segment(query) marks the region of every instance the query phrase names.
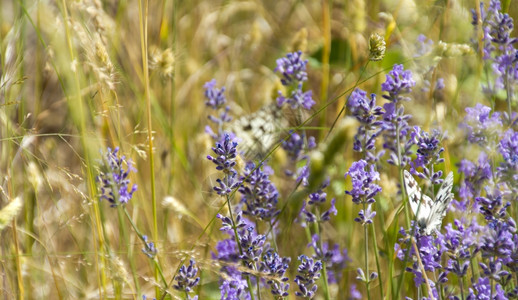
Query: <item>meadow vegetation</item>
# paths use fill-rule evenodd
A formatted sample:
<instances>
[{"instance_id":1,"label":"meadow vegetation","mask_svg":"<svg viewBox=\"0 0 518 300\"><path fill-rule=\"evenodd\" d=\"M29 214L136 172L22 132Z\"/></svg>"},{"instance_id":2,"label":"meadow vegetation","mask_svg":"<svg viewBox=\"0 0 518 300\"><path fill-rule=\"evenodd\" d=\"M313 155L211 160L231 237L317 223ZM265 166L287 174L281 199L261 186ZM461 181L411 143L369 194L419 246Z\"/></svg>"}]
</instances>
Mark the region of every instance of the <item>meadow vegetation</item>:
<instances>
[{"instance_id":1,"label":"meadow vegetation","mask_svg":"<svg viewBox=\"0 0 518 300\"><path fill-rule=\"evenodd\" d=\"M518 115L517 111L518 55L513 21L518 9L513 1L324 0L320 1L224 0L161 1L155 0L16 0L0 1L0 299L312 299L518 299Z\"/></svg>"}]
</instances>

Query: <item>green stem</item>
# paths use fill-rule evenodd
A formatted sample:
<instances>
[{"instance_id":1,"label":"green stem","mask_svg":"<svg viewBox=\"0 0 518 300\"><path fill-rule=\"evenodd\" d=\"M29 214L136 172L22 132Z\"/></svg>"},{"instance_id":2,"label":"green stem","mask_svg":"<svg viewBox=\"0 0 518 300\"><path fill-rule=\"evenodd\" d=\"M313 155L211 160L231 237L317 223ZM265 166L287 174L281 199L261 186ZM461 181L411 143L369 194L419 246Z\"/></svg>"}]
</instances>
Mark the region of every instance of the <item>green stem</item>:
<instances>
[{"instance_id":1,"label":"green stem","mask_svg":"<svg viewBox=\"0 0 518 300\"><path fill-rule=\"evenodd\" d=\"M330 299L330 295L328 283L327 274L326 262L322 262L322 272L321 270L322 277L324 284L324 289L325 299L328 300ZM317 220L314 224L314 228L315 232L319 237L320 235L320 227L319 229L320 217L319 219L320 214L318 208L316 208L316 212L315 215L317 216ZM321 238L319 238L316 245L320 250L322 253L322 243ZM311 236L309 236L309 240L311 241Z\"/></svg>"},{"instance_id":2,"label":"green stem","mask_svg":"<svg viewBox=\"0 0 518 300\"><path fill-rule=\"evenodd\" d=\"M368 229L367 224L363 224L364 230L364 247L365 247L364 251L364 255L365 267L364 265L365 271L365 276L366 276L365 280L367 294L367 298L370 299L370 290L369 286L370 284L369 265L368 244ZM366 211L366 203L364 202L362 203L364 212Z\"/></svg>"},{"instance_id":3,"label":"green stem","mask_svg":"<svg viewBox=\"0 0 518 300\"><path fill-rule=\"evenodd\" d=\"M144 236L139 230L127 211L125 207L122 207L122 210L125 214L127 219L137 235L140 240L145 244L147 243L146 238L145 240ZM164 285L164 291L167 292L168 283L165 279L165 277L157 259L152 259L153 262L158 274Z\"/></svg>"},{"instance_id":4,"label":"green stem","mask_svg":"<svg viewBox=\"0 0 518 300\"><path fill-rule=\"evenodd\" d=\"M274 248L275 251L278 252L278 247L276 241L276 237L275 232L273 226L272 220L270 220L269 223L270 227L270 231L272 235L272 241Z\"/></svg>"},{"instance_id":5,"label":"green stem","mask_svg":"<svg viewBox=\"0 0 518 300\"><path fill-rule=\"evenodd\" d=\"M148 11L148 0L144 0L144 6L142 5L142 1L138 0L139 23L142 66L144 81L144 89L147 120L147 134L150 171L150 184L153 219L153 229L152 233L154 241L158 241L158 230L157 207L155 181L154 158L153 141L152 118L150 92L148 58L148 50L147 52L148 44L147 33ZM155 268L155 279L157 279L159 271L158 268ZM160 292L157 286L156 291L157 298Z\"/></svg>"},{"instance_id":6,"label":"green stem","mask_svg":"<svg viewBox=\"0 0 518 300\"><path fill-rule=\"evenodd\" d=\"M122 210L121 205L117 205L117 210L119 223L119 227L122 234L122 238L124 242L124 246L127 247L128 251L128 259L130 263L130 266L132 270L132 275L135 286L136 291L137 289L137 294L140 289L139 287L138 280L136 272L135 260L133 258L133 251L130 249L129 244L128 234L127 233L126 226L124 226L123 221L124 218Z\"/></svg>"},{"instance_id":7,"label":"green stem","mask_svg":"<svg viewBox=\"0 0 518 300\"><path fill-rule=\"evenodd\" d=\"M230 218L232 221L232 227L234 232L234 236L239 250L240 255L243 255L243 251L241 246L240 243L239 237L236 224L235 225L235 220L233 217L232 209L230 201L230 196L226 195L227 200L227 204L230 216ZM253 294L251 281L249 275L247 275L246 278L247 284L250 294L251 299L254 300L254 296ZM225 178L228 179L228 176Z\"/></svg>"},{"instance_id":8,"label":"green stem","mask_svg":"<svg viewBox=\"0 0 518 300\"><path fill-rule=\"evenodd\" d=\"M371 226L372 230L373 242L375 254L376 264L376 269L377 267L379 285L380 293L381 296L380 299L384 299L384 292L383 287L382 276L379 259L378 248L376 237L375 226Z\"/></svg>"}]
</instances>

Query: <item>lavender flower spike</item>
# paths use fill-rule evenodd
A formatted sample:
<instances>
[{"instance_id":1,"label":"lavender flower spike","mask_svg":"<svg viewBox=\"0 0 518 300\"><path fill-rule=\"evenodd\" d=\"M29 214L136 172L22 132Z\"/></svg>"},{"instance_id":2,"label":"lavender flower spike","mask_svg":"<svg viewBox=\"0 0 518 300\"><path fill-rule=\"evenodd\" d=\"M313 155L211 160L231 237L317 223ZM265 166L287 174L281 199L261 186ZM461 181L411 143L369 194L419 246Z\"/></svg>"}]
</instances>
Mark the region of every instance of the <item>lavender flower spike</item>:
<instances>
[{"instance_id":1,"label":"lavender flower spike","mask_svg":"<svg viewBox=\"0 0 518 300\"><path fill-rule=\"evenodd\" d=\"M175 278L176 283L172 286L177 290L188 292L191 292L193 288L197 285L201 278L196 276L198 269L195 265L194 259L191 259L188 266L182 265L178 273Z\"/></svg>"},{"instance_id":2,"label":"lavender flower spike","mask_svg":"<svg viewBox=\"0 0 518 300\"><path fill-rule=\"evenodd\" d=\"M368 164L365 160L359 160L361 161L354 162L345 176L350 176L352 180L352 189L348 191L345 191L346 194L352 196L352 199L355 204L366 203L375 203L374 197L381 191L381 187L373 182L380 179L379 173L375 170L373 165L370 165L370 171L365 170Z\"/></svg>"},{"instance_id":3,"label":"lavender flower spike","mask_svg":"<svg viewBox=\"0 0 518 300\"><path fill-rule=\"evenodd\" d=\"M295 282L299 286L299 291L295 292L295 295L303 298L310 299L314 296L316 292L318 287L315 283L320 277L320 272L323 266L321 260L314 260L304 255L300 255L298 259L302 262L301 263L298 268L298 275L296 275Z\"/></svg>"},{"instance_id":4,"label":"lavender flower spike","mask_svg":"<svg viewBox=\"0 0 518 300\"><path fill-rule=\"evenodd\" d=\"M97 178L97 179L101 184L101 195L100 199L108 200L111 204L110 207L115 207L120 204L124 205L132 198L133 194L137 189L137 185L133 184L130 189L130 184L129 175L130 171L136 171L131 161L124 156L118 156L119 147L117 147L113 150L109 147L105 159L105 165L102 166L103 170Z\"/></svg>"},{"instance_id":5,"label":"lavender flower spike","mask_svg":"<svg viewBox=\"0 0 518 300\"><path fill-rule=\"evenodd\" d=\"M303 82L307 80L306 66L309 61L301 59L302 51L296 51L298 52L289 53L284 57L276 60L277 66L274 70L274 72L280 72L283 77L281 81L284 86L289 86L293 81L299 82Z\"/></svg>"}]
</instances>

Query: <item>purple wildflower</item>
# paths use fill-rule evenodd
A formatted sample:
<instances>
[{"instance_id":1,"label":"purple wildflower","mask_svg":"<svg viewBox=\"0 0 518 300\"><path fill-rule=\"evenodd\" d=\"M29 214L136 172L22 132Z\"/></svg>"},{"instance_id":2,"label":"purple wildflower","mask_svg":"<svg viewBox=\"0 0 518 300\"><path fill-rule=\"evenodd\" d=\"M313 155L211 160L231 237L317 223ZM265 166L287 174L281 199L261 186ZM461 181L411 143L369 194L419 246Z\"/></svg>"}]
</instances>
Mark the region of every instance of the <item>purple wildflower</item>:
<instances>
[{"instance_id":1,"label":"purple wildflower","mask_svg":"<svg viewBox=\"0 0 518 300\"><path fill-rule=\"evenodd\" d=\"M363 299L363 298L360 292L357 288L355 284L353 282L350 287L350 292L348 300L352 300Z\"/></svg>"},{"instance_id":2,"label":"purple wildflower","mask_svg":"<svg viewBox=\"0 0 518 300\"><path fill-rule=\"evenodd\" d=\"M373 218L375 217L376 213L376 212L372 210L372 204L369 204L367 208L368 209L363 210L363 209L359 211L358 217L355 218L354 221L359 223L362 225L372 224L373 222Z\"/></svg>"},{"instance_id":3,"label":"purple wildflower","mask_svg":"<svg viewBox=\"0 0 518 300\"><path fill-rule=\"evenodd\" d=\"M204 87L205 89L205 93L204 93L206 100L205 105L215 110L222 108L227 102L227 100L224 94L225 90L225 86L220 89L216 88L216 81L217 80L213 79L210 81L205 83Z\"/></svg>"},{"instance_id":4,"label":"purple wildflower","mask_svg":"<svg viewBox=\"0 0 518 300\"><path fill-rule=\"evenodd\" d=\"M504 160L497 169L497 174L502 182L506 182L513 190L515 194L518 192L518 132L516 132L511 129L509 129L504 135L499 144L498 149Z\"/></svg>"},{"instance_id":5,"label":"purple wildflower","mask_svg":"<svg viewBox=\"0 0 518 300\"><path fill-rule=\"evenodd\" d=\"M516 230L516 225L512 219L509 219L508 222L494 222L485 227L486 229L481 238L480 245L481 252L483 257L488 258L497 257L501 259L505 262L509 260L510 257L515 246L513 242L513 234Z\"/></svg>"},{"instance_id":6,"label":"purple wildflower","mask_svg":"<svg viewBox=\"0 0 518 300\"><path fill-rule=\"evenodd\" d=\"M289 283L286 282L290 279L284 275L285 274L289 266L291 259L288 257L280 257L277 253L270 249L263 256L261 263L260 271L264 273L269 276L266 282L271 288L271 293L276 296L284 297L288 297Z\"/></svg>"},{"instance_id":7,"label":"purple wildflower","mask_svg":"<svg viewBox=\"0 0 518 300\"><path fill-rule=\"evenodd\" d=\"M478 278L478 282L474 283L472 288L469 289L470 293L466 299L469 300L477 300L481 299L496 300L504 300L509 299L505 295L504 291L500 284L496 284L494 292L489 279L490 278L484 277Z\"/></svg>"},{"instance_id":8,"label":"purple wildflower","mask_svg":"<svg viewBox=\"0 0 518 300\"><path fill-rule=\"evenodd\" d=\"M434 43L432 39L428 38L424 35L423 34L419 34L417 38L416 49L414 57L420 57L429 54L433 49L433 45Z\"/></svg>"},{"instance_id":9,"label":"purple wildflower","mask_svg":"<svg viewBox=\"0 0 518 300\"><path fill-rule=\"evenodd\" d=\"M308 245L308 247L312 247L316 253L312 257L325 263L328 277L328 283L338 283L338 282L342 276L343 271L351 260L346 249L341 250L338 244L334 244L333 248L329 248L329 244L326 242L321 244L321 249L318 245L319 237L316 233L312 237L312 241Z\"/></svg>"},{"instance_id":10,"label":"purple wildflower","mask_svg":"<svg viewBox=\"0 0 518 300\"><path fill-rule=\"evenodd\" d=\"M329 179L326 179L316 192L310 194L308 201L303 203L303 205L301 209L301 213L304 218L306 222L311 223L318 222L316 221L322 222L329 221L332 214L336 215L337 211L335 205L335 199L333 198L330 202L331 205L329 209L320 214L318 218L312 211L321 211L321 209L314 209L324 204L327 200L327 193L324 192L324 190L330 183Z\"/></svg>"},{"instance_id":11,"label":"purple wildflower","mask_svg":"<svg viewBox=\"0 0 518 300\"><path fill-rule=\"evenodd\" d=\"M417 83L412 79L412 73L408 70L405 71L403 65L394 65L393 69L386 76L386 81L381 85L382 91L390 93L382 97L394 103L397 103L401 101L408 101L409 99L403 96L403 95L411 92L411 88Z\"/></svg>"},{"instance_id":12,"label":"purple wildflower","mask_svg":"<svg viewBox=\"0 0 518 300\"><path fill-rule=\"evenodd\" d=\"M296 109L303 108L309 110L316 103L312 98L312 91L303 92L303 82L307 81L306 65L308 61L301 59L302 51L289 53L284 57L277 60L277 67L273 70L282 74L281 83L285 86L289 87L288 95L284 95L280 90L277 99L277 104L280 108L284 103L288 103L292 109Z\"/></svg>"},{"instance_id":13,"label":"purple wildflower","mask_svg":"<svg viewBox=\"0 0 518 300\"><path fill-rule=\"evenodd\" d=\"M290 135L288 139L282 142L282 147L287 153L290 158L295 161L302 159L301 154L304 150L310 150L316 147L315 141L314 137L310 136L307 141L307 147L305 144L305 135L303 134L299 135L298 133L290 131Z\"/></svg>"},{"instance_id":14,"label":"purple wildflower","mask_svg":"<svg viewBox=\"0 0 518 300\"><path fill-rule=\"evenodd\" d=\"M518 233L513 234L511 252L506 262L506 266L510 269L509 270L515 274L518 274Z\"/></svg>"},{"instance_id":15,"label":"purple wildflower","mask_svg":"<svg viewBox=\"0 0 518 300\"><path fill-rule=\"evenodd\" d=\"M467 206L473 198L479 196L481 191L487 180L491 179L492 173L490 163L486 153L482 151L479 156L477 164L465 159L460 162L458 166L458 172L464 174L464 179L461 183L458 195L463 199L461 203L455 200L452 201L457 208L464 211L467 209Z\"/></svg>"},{"instance_id":16,"label":"purple wildflower","mask_svg":"<svg viewBox=\"0 0 518 300\"><path fill-rule=\"evenodd\" d=\"M155 246L153 242L148 242L148 237L145 235L143 235L142 238L145 244L145 247L141 249L143 253L150 258L153 258L157 255L158 251Z\"/></svg>"},{"instance_id":17,"label":"purple wildflower","mask_svg":"<svg viewBox=\"0 0 518 300\"><path fill-rule=\"evenodd\" d=\"M247 226L246 222L242 216L242 212L239 212L236 217L235 223L230 217L226 217L220 214L219 214L215 217L219 218L222 222L222 226L220 230L228 233L233 236L233 231L234 227L237 229L242 229Z\"/></svg>"},{"instance_id":18,"label":"purple wildflower","mask_svg":"<svg viewBox=\"0 0 518 300\"><path fill-rule=\"evenodd\" d=\"M490 260L488 266L484 263L479 263L480 268L481 267L483 275L490 278L492 280L499 281L510 274L508 271L502 270L502 265L501 261L497 260L495 261L491 259Z\"/></svg>"},{"instance_id":19,"label":"purple wildflower","mask_svg":"<svg viewBox=\"0 0 518 300\"><path fill-rule=\"evenodd\" d=\"M172 286L177 290L183 291L187 293L191 292L194 287L199 283L201 277L196 277L198 269L195 265L195 261L191 258L188 266L182 265L178 273L175 277L175 284Z\"/></svg>"},{"instance_id":20,"label":"purple wildflower","mask_svg":"<svg viewBox=\"0 0 518 300\"><path fill-rule=\"evenodd\" d=\"M350 176L352 180L352 189L349 191L345 191L346 194L352 196L352 201L356 204L365 203L369 204L375 202L374 197L381 191L381 187L373 182L380 180L379 173L375 169L374 165L370 165L370 171L366 171L365 169L369 164L364 160L360 160L352 164L349 170L345 175L345 177Z\"/></svg>"},{"instance_id":21,"label":"purple wildflower","mask_svg":"<svg viewBox=\"0 0 518 300\"><path fill-rule=\"evenodd\" d=\"M234 268L231 268L226 274L225 279L221 281L219 288L220 288L221 300L247 300L251 299L250 295L247 290L247 281L242 277L241 273Z\"/></svg>"},{"instance_id":22,"label":"purple wildflower","mask_svg":"<svg viewBox=\"0 0 518 300\"><path fill-rule=\"evenodd\" d=\"M259 261L263 250L263 246L266 239L266 236L255 233L255 229L253 226L249 226L245 231L245 233L240 235L239 239L243 253L240 257L241 261L249 268L253 270L257 269L256 265Z\"/></svg>"},{"instance_id":23,"label":"purple wildflower","mask_svg":"<svg viewBox=\"0 0 518 300\"><path fill-rule=\"evenodd\" d=\"M225 134L223 142L217 142L215 147L211 148L216 155L215 158L209 155L206 157L216 165L216 169L223 172L223 173L228 174L235 173L234 167L236 163L235 159L237 155L237 142L232 141L229 134Z\"/></svg>"},{"instance_id":24,"label":"purple wildflower","mask_svg":"<svg viewBox=\"0 0 518 300\"><path fill-rule=\"evenodd\" d=\"M288 103L292 109L296 109L303 108L307 110L310 110L312 106L316 103L312 98L312 92L311 90L304 92L302 90L302 83L299 84L291 93L289 97L284 96L280 90L277 99L277 103L280 108L284 103Z\"/></svg>"},{"instance_id":25,"label":"purple wildflower","mask_svg":"<svg viewBox=\"0 0 518 300\"><path fill-rule=\"evenodd\" d=\"M505 222L507 218L506 213L506 209L510 206L510 202L504 202L505 193L503 193L501 189L497 187L489 188L491 187L486 187L485 192L485 196L480 196L475 198L476 202L479 206L480 213L483 215L487 222L491 224L497 222Z\"/></svg>"},{"instance_id":26,"label":"purple wildflower","mask_svg":"<svg viewBox=\"0 0 518 300\"><path fill-rule=\"evenodd\" d=\"M498 138L502 125L500 118L500 114L497 112L491 113L491 108L478 103L474 108L466 108L466 115L463 122L460 126L462 128L466 131L468 138L468 142L492 149L496 146L496 138Z\"/></svg>"},{"instance_id":27,"label":"purple wildflower","mask_svg":"<svg viewBox=\"0 0 518 300\"><path fill-rule=\"evenodd\" d=\"M404 108L401 102L411 100L404 95L410 92L412 87L416 85L409 70L405 71L402 65L395 65L392 70L386 76L386 80L382 85L382 91L389 93L382 96L390 102L384 104L383 125L382 123L384 141L383 148L390 151L390 157L387 161L391 164L401 166L405 166L410 159L412 142L407 136L410 130L408 123L411 116L404 114Z\"/></svg>"},{"instance_id":28,"label":"purple wildflower","mask_svg":"<svg viewBox=\"0 0 518 300\"><path fill-rule=\"evenodd\" d=\"M395 246L395 250L397 257L404 262L406 256L413 257L417 255L413 246L409 242L411 238L415 238L416 244L419 251L419 256L425 270L428 271L434 272L442 269L441 260L442 253L443 251L440 246L441 241L440 238L435 238L431 235L421 235L417 229L413 231L415 237L411 237L410 233L401 228L400 232L403 236ZM415 286L418 287L426 282L421 269L416 259L409 259L413 261L412 266L406 268L406 271L413 273ZM416 224L415 222L412 222L412 227ZM405 247L401 246L405 245Z\"/></svg>"},{"instance_id":29,"label":"purple wildflower","mask_svg":"<svg viewBox=\"0 0 518 300\"><path fill-rule=\"evenodd\" d=\"M130 189L130 184L129 175L130 171L136 172L132 162L124 156L118 156L119 146L112 150L112 149L108 147L104 163L102 167L103 170L96 179L101 183L101 195L100 199L108 200L111 204L110 207L115 207L120 204L124 205L132 198L133 194L137 189L137 185L133 184Z\"/></svg>"},{"instance_id":30,"label":"purple wildflower","mask_svg":"<svg viewBox=\"0 0 518 300\"><path fill-rule=\"evenodd\" d=\"M239 191L243 196L241 201L247 206L243 211L244 215L249 215L265 221L270 220L278 215L281 211L277 209L278 197L278 192L276 187L269 179L269 175L273 174L273 170L266 165L262 165L261 167L256 167L254 163L248 163L245 168L244 175L240 178L243 183L239 188Z\"/></svg>"},{"instance_id":31,"label":"purple wildflower","mask_svg":"<svg viewBox=\"0 0 518 300\"><path fill-rule=\"evenodd\" d=\"M276 60L277 66L274 70L274 72L278 72L282 74L283 78L281 80L282 84L286 86L290 85L293 82L303 82L307 80L306 66L309 61L301 59L302 51L296 51L298 52L289 53L284 57Z\"/></svg>"},{"instance_id":32,"label":"purple wildflower","mask_svg":"<svg viewBox=\"0 0 518 300\"><path fill-rule=\"evenodd\" d=\"M444 181L441 179L442 171L434 172L434 165L440 164L445 160L439 156L445 149L439 146L440 140L443 138L439 130L433 130L432 134L423 131L418 126L414 126L414 130L410 134L412 141L416 144L418 148L416 152L416 159L410 163L412 173L422 178L430 180L432 184L440 184ZM418 172L417 168L421 168L422 172Z\"/></svg>"},{"instance_id":33,"label":"purple wildflower","mask_svg":"<svg viewBox=\"0 0 518 300\"><path fill-rule=\"evenodd\" d=\"M216 88L216 80L214 79L204 84L205 91L204 95L206 100L205 105L213 110L218 111L219 116L208 115L209 120L216 125L216 133L210 126L206 126L205 132L209 134L213 139L218 140L222 137L223 133L223 124L231 121L232 119L229 114L230 110L230 107L224 105L228 102L224 94L225 90L225 86L220 89Z\"/></svg>"},{"instance_id":34,"label":"purple wildflower","mask_svg":"<svg viewBox=\"0 0 518 300\"><path fill-rule=\"evenodd\" d=\"M315 283L320 277L320 272L323 266L321 260L314 260L310 258L305 255L300 255L298 258L301 263L297 268L298 273L294 281L299 286L299 291L295 292L295 296L303 297L307 299L311 299L315 294L318 287Z\"/></svg>"},{"instance_id":35,"label":"purple wildflower","mask_svg":"<svg viewBox=\"0 0 518 300\"><path fill-rule=\"evenodd\" d=\"M219 241L216 245L216 247L217 253L213 253L213 257L214 259L221 260L227 262L237 262L239 258L238 248L237 244L234 239L228 238L230 239L226 239Z\"/></svg>"},{"instance_id":36,"label":"purple wildflower","mask_svg":"<svg viewBox=\"0 0 518 300\"><path fill-rule=\"evenodd\" d=\"M449 224L445 226L445 234L443 235L439 233L439 235L443 251L447 254L448 260L445 270L456 275L459 279L465 276L467 272L471 258L478 252L477 239L480 233L481 227L477 224L474 218L468 226L465 226L466 220L455 220L453 224Z\"/></svg>"},{"instance_id":37,"label":"purple wildflower","mask_svg":"<svg viewBox=\"0 0 518 300\"><path fill-rule=\"evenodd\" d=\"M355 89L349 98L348 102L348 106L350 109L352 114L360 123L357 134L355 135L353 149L356 151L369 153L373 151L375 147L375 140L382 131L380 126L382 122L378 120L378 117L383 114L382 108L376 105L376 99L375 94L371 94L370 100L366 97L366 92L360 89ZM367 160L370 161L377 157L371 154L367 156Z\"/></svg>"}]
</instances>

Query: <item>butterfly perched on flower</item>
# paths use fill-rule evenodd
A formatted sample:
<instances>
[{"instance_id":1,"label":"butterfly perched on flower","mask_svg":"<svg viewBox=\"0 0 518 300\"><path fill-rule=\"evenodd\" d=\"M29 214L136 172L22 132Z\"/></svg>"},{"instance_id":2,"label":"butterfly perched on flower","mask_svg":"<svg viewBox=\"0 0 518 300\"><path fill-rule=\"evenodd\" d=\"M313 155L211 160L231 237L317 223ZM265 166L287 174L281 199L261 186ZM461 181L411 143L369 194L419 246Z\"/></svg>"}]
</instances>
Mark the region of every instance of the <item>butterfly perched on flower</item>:
<instances>
[{"instance_id":1,"label":"butterfly perched on flower","mask_svg":"<svg viewBox=\"0 0 518 300\"><path fill-rule=\"evenodd\" d=\"M240 151L242 151L246 157L260 157L272 149L280 140L282 134L289 125L282 109L275 104L271 104L263 107L257 111L248 115L243 116L230 123L225 130L234 133L238 142Z\"/></svg>"},{"instance_id":2,"label":"butterfly perched on flower","mask_svg":"<svg viewBox=\"0 0 518 300\"><path fill-rule=\"evenodd\" d=\"M453 172L449 173L439 189L435 198L435 201L428 196L423 194L422 193L421 189L414 178L406 169L404 172L404 179L406 190L411 208L416 217L416 221L421 232L427 235L431 235L434 231L439 230L448 207L454 195L451 192L453 184Z\"/></svg>"}]
</instances>

